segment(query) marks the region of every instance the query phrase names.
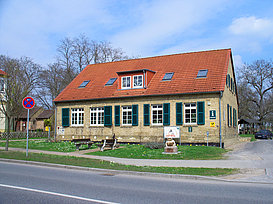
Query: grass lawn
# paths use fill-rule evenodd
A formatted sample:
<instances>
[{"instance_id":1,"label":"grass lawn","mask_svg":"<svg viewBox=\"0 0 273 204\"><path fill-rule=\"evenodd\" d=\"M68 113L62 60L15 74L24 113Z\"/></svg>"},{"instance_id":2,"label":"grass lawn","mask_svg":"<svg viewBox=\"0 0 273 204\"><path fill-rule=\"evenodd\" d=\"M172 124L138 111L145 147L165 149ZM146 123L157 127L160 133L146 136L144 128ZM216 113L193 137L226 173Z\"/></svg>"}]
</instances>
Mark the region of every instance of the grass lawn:
<instances>
[{"instance_id":1,"label":"grass lawn","mask_svg":"<svg viewBox=\"0 0 273 204\"><path fill-rule=\"evenodd\" d=\"M164 149L151 149L147 148L143 145L124 145L124 147L113 150L106 150L102 152L99 151L97 152L88 153L88 154L101 156L107 156L123 158L146 159L172 159L195 160L212 160L221 159L223 158L223 154L227 152L227 150L216 147L198 146L178 146L178 151L182 152L178 154L162 154L163 151L164 153Z\"/></svg>"},{"instance_id":2,"label":"grass lawn","mask_svg":"<svg viewBox=\"0 0 273 204\"><path fill-rule=\"evenodd\" d=\"M249 141L256 141L255 136L252 134L241 134L238 136L243 137L251 137L251 140Z\"/></svg>"},{"instance_id":3,"label":"grass lawn","mask_svg":"<svg viewBox=\"0 0 273 204\"><path fill-rule=\"evenodd\" d=\"M51 155L39 153L30 153L27 159L25 153L21 152L11 151L0 151L0 157L2 158L33 161L51 163L69 165L104 169L125 170L129 171L148 172L160 173L177 174L195 175L210 176L214 176L227 175L235 173L239 170L235 169L205 168L188 168L178 167L180 168L174 167L153 167L145 166L143 167L127 165L123 165L112 162L105 161L93 159L75 157L71 156L65 156Z\"/></svg>"},{"instance_id":4,"label":"grass lawn","mask_svg":"<svg viewBox=\"0 0 273 204\"><path fill-rule=\"evenodd\" d=\"M29 140L28 148L30 149L34 149L50 151L65 152L71 152L76 151L76 147L75 147L74 143L68 142L48 142L45 140ZM22 148L26 148L26 142L25 140L23 141L9 141L9 147ZM4 147L6 143L4 142L0 142L0 146ZM87 147L87 145L83 145L79 148L82 149L88 148ZM95 148L97 147L93 145L91 148Z\"/></svg>"}]
</instances>

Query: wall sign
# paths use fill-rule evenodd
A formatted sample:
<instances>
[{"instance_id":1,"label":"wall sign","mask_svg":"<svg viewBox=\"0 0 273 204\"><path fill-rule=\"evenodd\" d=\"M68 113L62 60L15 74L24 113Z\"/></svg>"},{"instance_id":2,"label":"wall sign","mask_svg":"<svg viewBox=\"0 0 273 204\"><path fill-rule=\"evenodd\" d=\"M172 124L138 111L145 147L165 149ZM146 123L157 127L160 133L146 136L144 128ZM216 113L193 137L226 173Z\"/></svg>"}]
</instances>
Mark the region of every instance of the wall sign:
<instances>
[{"instance_id":1,"label":"wall sign","mask_svg":"<svg viewBox=\"0 0 273 204\"><path fill-rule=\"evenodd\" d=\"M210 122L210 127L215 127L215 122Z\"/></svg>"},{"instance_id":2,"label":"wall sign","mask_svg":"<svg viewBox=\"0 0 273 204\"><path fill-rule=\"evenodd\" d=\"M180 128L175 126L171 127L164 126L164 138L180 138Z\"/></svg>"},{"instance_id":3,"label":"wall sign","mask_svg":"<svg viewBox=\"0 0 273 204\"><path fill-rule=\"evenodd\" d=\"M216 119L216 110L210 110L210 119Z\"/></svg>"}]
</instances>

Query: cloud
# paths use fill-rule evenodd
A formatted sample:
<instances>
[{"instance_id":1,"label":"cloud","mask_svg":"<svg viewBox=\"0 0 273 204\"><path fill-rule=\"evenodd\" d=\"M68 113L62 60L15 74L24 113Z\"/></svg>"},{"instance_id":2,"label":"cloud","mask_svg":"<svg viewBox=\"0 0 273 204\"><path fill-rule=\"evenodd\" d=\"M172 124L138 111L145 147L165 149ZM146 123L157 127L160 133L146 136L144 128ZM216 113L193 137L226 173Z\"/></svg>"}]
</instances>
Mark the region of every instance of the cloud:
<instances>
[{"instance_id":1,"label":"cloud","mask_svg":"<svg viewBox=\"0 0 273 204\"><path fill-rule=\"evenodd\" d=\"M254 16L250 16L252 17L243 17L233 20L232 24L229 26L229 30L231 34L235 35L246 36L253 36L253 35L261 37L273 37L273 19L261 18L257 18Z\"/></svg>"},{"instance_id":2,"label":"cloud","mask_svg":"<svg viewBox=\"0 0 273 204\"><path fill-rule=\"evenodd\" d=\"M127 30L123 30L115 35L112 39L112 42L120 47L124 48L127 53L133 50L137 52L136 54L144 55L153 53L157 50L168 44L176 44L176 39L183 35L189 37L192 33L200 35L202 34L202 24L210 19L223 9L224 1L204 1L200 0L182 1L178 0L168 1L163 0L159 1L153 1L151 3L136 9L138 12L138 21L137 25Z\"/></svg>"}]
</instances>

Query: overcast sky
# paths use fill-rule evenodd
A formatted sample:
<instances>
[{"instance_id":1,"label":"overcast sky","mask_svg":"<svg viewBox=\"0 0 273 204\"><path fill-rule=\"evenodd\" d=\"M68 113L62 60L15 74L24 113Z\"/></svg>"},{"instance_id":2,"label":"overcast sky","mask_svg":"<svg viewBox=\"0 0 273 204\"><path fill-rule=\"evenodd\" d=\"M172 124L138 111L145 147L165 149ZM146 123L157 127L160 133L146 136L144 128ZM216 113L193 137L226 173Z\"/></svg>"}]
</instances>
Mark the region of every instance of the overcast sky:
<instances>
[{"instance_id":1,"label":"overcast sky","mask_svg":"<svg viewBox=\"0 0 273 204\"><path fill-rule=\"evenodd\" d=\"M250 63L257 59L272 60L273 46L273 0L267 0L149 0L0 0L0 53L15 58L25 56L32 58L35 62L44 65L51 63L55 60L56 48L60 41L66 37L77 37L83 33L92 40L103 40L110 41L114 47L121 47L127 55L145 57L205 50L228 48L232 50L235 65L238 69L242 63Z\"/></svg>"}]
</instances>

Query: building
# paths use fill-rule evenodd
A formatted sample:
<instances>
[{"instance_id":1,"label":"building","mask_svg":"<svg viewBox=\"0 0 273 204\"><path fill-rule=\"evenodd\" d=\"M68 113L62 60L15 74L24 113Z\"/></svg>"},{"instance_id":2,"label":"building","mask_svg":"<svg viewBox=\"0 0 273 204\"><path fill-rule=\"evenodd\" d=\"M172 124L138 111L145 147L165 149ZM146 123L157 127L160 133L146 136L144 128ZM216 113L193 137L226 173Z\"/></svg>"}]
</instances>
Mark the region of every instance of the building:
<instances>
[{"instance_id":1,"label":"building","mask_svg":"<svg viewBox=\"0 0 273 204\"><path fill-rule=\"evenodd\" d=\"M7 73L1 70L0 71L0 101L0 110L6 110L6 96L5 91L7 83L7 77L8 77ZM0 112L0 132L5 132L5 131L7 128L7 122L5 114L1 111Z\"/></svg>"},{"instance_id":2,"label":"building","mask_svg":"<svg viewBox=\"0 0 273 204\"><path fill-rule=\"evenodd\" d=\"M112 137L113 133L120 142L163 142L164 127L174 127L178 129L181 137L181 142L185 144L206 144L207 140L211 144L223 144L226 139L237 136L237 123L238 103L234 70L231 49L216 50L196 52L136 59L89 65L56 97L55 102L57 114L57 140L70 140L74 138L90 138L94 141Z\"/></svg>"},{"instance_id":3,"label":"building","mask_svg":"<svg viewBox=\"0 0 273 204\"><path fill-rule=\"evenodd\" d=\"M53 115L54 112L51 110L45 110L41 107L36 106L29 110L29 130L34 131L39 130L44 131L45 129L44 120L47 119L52 119ZM22 111L16 122L16 131L26 131L27 127L27 114L28 110L26 109L22 109Z\"/></svg>"}]
</instances>

